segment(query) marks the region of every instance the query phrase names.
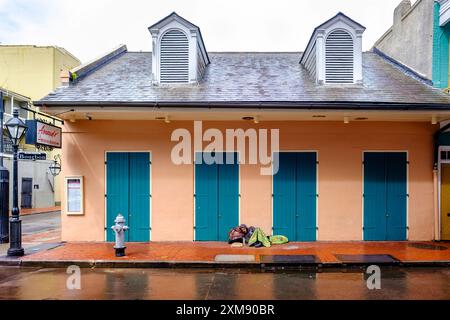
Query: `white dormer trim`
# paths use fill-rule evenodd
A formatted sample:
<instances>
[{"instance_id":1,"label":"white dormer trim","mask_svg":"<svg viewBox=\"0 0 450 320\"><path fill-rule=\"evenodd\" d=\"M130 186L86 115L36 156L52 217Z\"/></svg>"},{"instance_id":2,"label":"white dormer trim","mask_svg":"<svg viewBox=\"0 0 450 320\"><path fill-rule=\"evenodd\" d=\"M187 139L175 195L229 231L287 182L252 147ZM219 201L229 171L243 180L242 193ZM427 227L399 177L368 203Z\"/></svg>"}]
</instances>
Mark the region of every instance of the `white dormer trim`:
<instances>
[{"instance_id":1,"label":"white dormer trim","mask_svg":"<svg viewBox=\"0 0 450 320\"><path fill-rule=\"evenodd\" d=\"M362 36L365 30L363 26L341 13L339 13L334 17L327 21L315 29L300 62L310 73L314 77L317 84L326 84L326 40L330 34L337 30L342 30L350 34L353 40L353 84L361 84L363 79L362 68Z\"/></svg>"},{"instance_id":2,"label":"white dormer trim","mask_svg":"<svg viewBox=\"0 0 450 320\"><path fill-rule=\"evenodd\" d=\"M161 41L166 33L172 30L177 30L186 35L189 43L189 79L188 83L192 84L197 83L201 80L203 74L199 74L198 69L198 63L202 63L205 67L210 63L207 52L202 39L200 29L196 26L173 12L172 14L150 27L149 30L152 36L152 78L153 84L158 85L161 83L161 79L160 75L161 71L160 63L161 53ZM197 61L200 56L201 62Z\"/></svg>"}]
</instances>

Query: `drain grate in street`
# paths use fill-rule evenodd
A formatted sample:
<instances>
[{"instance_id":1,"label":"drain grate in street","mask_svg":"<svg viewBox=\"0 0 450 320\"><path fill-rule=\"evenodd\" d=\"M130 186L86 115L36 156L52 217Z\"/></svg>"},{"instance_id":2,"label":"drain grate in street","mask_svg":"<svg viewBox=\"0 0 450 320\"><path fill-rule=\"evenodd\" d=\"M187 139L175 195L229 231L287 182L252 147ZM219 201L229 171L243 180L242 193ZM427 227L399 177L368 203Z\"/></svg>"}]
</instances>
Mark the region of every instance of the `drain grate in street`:
<instances>
[{"instance_id":1,"label":"drain grate in street","mask_svg":"<svg viewBox=\"0 0 450 320\"><path fill-rule=\"evenodd\" d=\"M411 243L407 245L410 247L412 247L417 249L428 250L432 250L443 251L448 249L446 246L438 245L423 243Z\"/></svg>"},{"instance_id":2,"label":"drain grate in street","mask_svg":"<svg viewBox=\"0 0 450 320\"><path fill-rule=\"evenodd\" d=\"M226 254L222 254L220 255L216 255L215 257L215 261L218 262L254 262L255 260L255 256L253 255L236 255Z\"/></svg>"},{"instance_id":3,"label":"drain grate in street","mask_svg":"<svg viewBox=\"0 0 450 320\"><path fill-rule=\"evenodd\" d=\"M340 261L344 263L376 263L374 264L381 263L395 263L399 261L390 255L381 254L383 255L370 254L368 255L362 254L349 255L341 254L335 254L335 257Z\"/></svg>"},{"instance_id":4,"label":"drain grate in street","mask_svg":"<svg viewBox=\"0 0 450 320\"><path fill-rule=\"evenodd\" d=\"M276 263L297 264L313 264L318 263L320 262L316 256L314 255L263 255L260 257L262 263Z\"/></svg>"}]
</instances>

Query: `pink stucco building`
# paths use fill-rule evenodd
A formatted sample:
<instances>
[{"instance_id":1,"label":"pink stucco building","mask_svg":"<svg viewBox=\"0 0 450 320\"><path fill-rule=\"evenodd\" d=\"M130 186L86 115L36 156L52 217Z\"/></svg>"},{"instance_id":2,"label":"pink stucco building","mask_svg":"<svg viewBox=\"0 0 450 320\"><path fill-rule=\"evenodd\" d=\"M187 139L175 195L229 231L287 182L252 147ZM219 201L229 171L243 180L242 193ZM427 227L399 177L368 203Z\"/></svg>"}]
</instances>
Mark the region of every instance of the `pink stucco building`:
<instances>
[{"instance_id":1,"label":"pink stucco building","mask_svg":"<svg viewBox=\"0 0 450 320\"><path fill-rule=\"evenodd\" d=\"M109 230L117 213L123 214L129 223L128 241L214 241L226 239L229 228L242 223L261 227L268 234L285 234L293 241L331 241L344 240L391 241L440 239L447 227L438 209L438 178L435 170L435 132L440 131L439 123L450 116L450 97L424 82L410 70L374 52L362 52L363 26L341 13L314 29L307 47L300 53L208 53L199 28L174 13L149 28L153 45L153 52L130 52L123 46L95 61L63 75L67 84L35 103L49 113L64 118L62 172L66 182L63 195L62 238L67 241L108 241L113 239ZM268 163L252 163L250 157L252 136L260 149L263 141L261 131L270 137L266 154L279 169L275 175L261 173ZM226 148L227 130L244 129L246 148L240 150L237 138L232 149ZM237 154L233 162L199 163L201 153L215 157L228 153ZM174 157L174 148L185 142L192 161L180 164ZM202 121L202 132L195 132L194 121ZM181 139L177 132L188 133L191 140Z\"/></svg>"}]
</instances>

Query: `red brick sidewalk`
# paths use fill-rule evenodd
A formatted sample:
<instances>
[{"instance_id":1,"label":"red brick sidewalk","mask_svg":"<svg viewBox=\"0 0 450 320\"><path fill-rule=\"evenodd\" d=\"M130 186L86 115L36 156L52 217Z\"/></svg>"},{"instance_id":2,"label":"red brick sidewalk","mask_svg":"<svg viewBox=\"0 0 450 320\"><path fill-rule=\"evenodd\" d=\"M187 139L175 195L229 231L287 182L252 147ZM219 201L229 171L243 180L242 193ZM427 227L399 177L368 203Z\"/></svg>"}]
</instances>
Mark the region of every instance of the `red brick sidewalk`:
<instances>
[{"instance_id":1,"label":"red brick sidewalk","mask_svg":"<svg viewBox=\"0 0 450 320\"><path fill-rule=\"evenodd\" d=\"M23 257L22 261L26 262L53 261L78 261L93 262L97 261L128 262L132 263L138 261L142 262L181 263L216 263L216 255L251 255L255 257L253 263L260 264L262 255L315 255L321 264L334 264L342 262L335 255L389 255L403 263L435 262L450 263L450 243L416 242L327 242L305 243L293 243L267 248L231 248L228 244L220 242L209 242L205 243L195 242L171 242L127 243L127 256L122 258L115 257L112 243L94 242L84 243L66 243L60 247L50 250Z\"/></svg>"}]
</instances>

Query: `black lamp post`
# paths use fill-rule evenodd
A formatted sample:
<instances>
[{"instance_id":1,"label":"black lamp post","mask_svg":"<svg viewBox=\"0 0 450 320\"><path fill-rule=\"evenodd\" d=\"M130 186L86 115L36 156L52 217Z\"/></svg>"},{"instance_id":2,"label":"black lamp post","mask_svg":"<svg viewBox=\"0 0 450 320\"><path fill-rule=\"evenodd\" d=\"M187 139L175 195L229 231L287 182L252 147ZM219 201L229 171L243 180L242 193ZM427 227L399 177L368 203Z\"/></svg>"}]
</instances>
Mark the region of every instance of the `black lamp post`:
<instances>
[{"instance_id":1,"label":"black lamp post","mask_svg":"<svg viewBox=\"0 0 450 320\"><path fill-rule=\"evenodd\" d=\"M23 121L19 117L19 111L16 107L13 112L13 117L6 124L7 131L12 143L14 152L13 157L13 203L12 216L10 220L10 247L7 252L7 256L24 256L24 250L22 247L22 235L20 215L20 211L18 205L18 149L21 138L23 137L27 129L27 127Z\"/></svg>"}]
</instances>

